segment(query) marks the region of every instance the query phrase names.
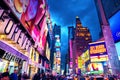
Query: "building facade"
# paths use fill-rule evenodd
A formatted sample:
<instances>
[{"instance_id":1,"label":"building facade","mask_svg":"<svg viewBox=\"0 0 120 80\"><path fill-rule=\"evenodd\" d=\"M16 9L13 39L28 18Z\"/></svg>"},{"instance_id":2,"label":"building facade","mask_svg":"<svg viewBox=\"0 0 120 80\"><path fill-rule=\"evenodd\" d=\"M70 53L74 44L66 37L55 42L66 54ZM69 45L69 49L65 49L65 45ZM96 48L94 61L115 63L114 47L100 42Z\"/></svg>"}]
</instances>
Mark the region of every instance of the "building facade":
<instances>
[{"instance_id":1,"label":"building facade","mask_svg":"<svg viewBox=\"0 0 120 80\"><path fill-rule=\"evenodd\" d=\"M53 71L56 73L61 73L61 39L60 41L61 37L61 26L59 26L55 24L53 29L54 41L54 61L53 65L54 63Z\"/></svg>"},{"instance_id":2,"label":"building facade","mask_svg":"<svg viewBox=\"0 0 120 80\"><path fill-rule=\"evenodd\" d=\"M82 26L82 24L78 16L76 18L76 25L74 37L74 44L73 42L75 49L74 47L75 51L74 49L75 53L75 61L74 61L76 65L75 66L76 70L75 70L78 74L81 67L81 57L80 57L84 51L85 52L88 48L88 43L90 43L92 41L91 36L91 35L88 28Z\"/></svg>"},{"instance_id":3,"label":"building facade","mask_svg":"<svg viewBox=\"0 0 120 80\"><path fill-rule=\"evenodd\" d=\"M76 50L77 54L80 55L88 48L88 43L90 43L92 41L91 36L91 35L88 28L82 26L82 24L79 18L80 17L76 17L76 22L75 35L73 36L75 36Z\"/></svg>"},{"instance_id":4,"label":"building facade","mask_svg":"<svg viewBox=\"0 0 120 80\"><path fill-rule=\"evenodd\" d=\"M3 0L1 1L0 2L0 40L0 52L2 52L1 55L0 60L0 65L6 64L4 65L6 66L0 66L0 72L4 72L8 69L10 73L10 74L14 72L14 70L18 70L20 74L25 72L32 78L35 73L40 69L45 69L44 64L45 59L44 55L45 55L44 51L46 40L47 31L46 16L47 9L45 7L41 7L37 8L38 7L38 1L35 5L36 1L29 0L30 2L28 6L28 4L24 7L22 7L27 3L29 2L25 1L21 1L23 2L21 3L23 6L18 6L16 3L20 4L19 3L19 2ZM43 0L41 0L41 2L39 5L46 5L46 2ZM36 8L34 10L30 10L29 12L30 6L30 5L34 4L34 6L31 6ZM35 14L30 15L29 13L33 12L31 11L35 11Z\"/></svg>"}]
</instances>

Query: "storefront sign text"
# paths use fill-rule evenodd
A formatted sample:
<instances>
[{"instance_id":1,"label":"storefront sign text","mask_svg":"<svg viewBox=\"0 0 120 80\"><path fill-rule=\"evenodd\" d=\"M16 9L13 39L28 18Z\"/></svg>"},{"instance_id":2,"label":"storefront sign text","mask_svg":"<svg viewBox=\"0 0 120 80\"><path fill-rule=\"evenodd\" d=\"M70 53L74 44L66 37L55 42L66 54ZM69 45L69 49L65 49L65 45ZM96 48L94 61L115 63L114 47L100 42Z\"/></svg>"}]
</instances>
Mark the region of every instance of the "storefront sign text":
<instances>
[{"instance_id":1,"label":"storefront sign text","mask_svg":"<svg viewBox=\"0 0 120 80\"><path fill-rule=\"evenodd\" d=\"M21 29L20 28L21 25L20 24L16 24L11 18L3 18L0 22L0 33L3 33L7 35L7 38L9 38L16 42L16 43L20 45L21 48L26 50L29 51L30 51L30 49L32 45L32 43L30 39L26 36L27 32L25 32Z\"/></svg>"}]
</instances>

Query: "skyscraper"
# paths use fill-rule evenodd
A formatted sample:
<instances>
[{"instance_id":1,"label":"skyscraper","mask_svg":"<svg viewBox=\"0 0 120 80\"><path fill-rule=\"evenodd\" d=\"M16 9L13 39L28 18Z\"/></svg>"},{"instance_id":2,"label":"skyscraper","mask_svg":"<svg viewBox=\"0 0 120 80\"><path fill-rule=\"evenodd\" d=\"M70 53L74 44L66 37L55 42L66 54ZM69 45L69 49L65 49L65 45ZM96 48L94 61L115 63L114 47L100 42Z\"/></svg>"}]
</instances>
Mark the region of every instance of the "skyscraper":
<instances>
[{"instance_id":1,"label":"skyscraper","mask_svg":"<svg viewBox=\"0 0 120 80\"><path fill-rule=\"evenodd\" d=\"M58 73L60 73L61 69L60 71L61 67L61 48L60 50L61 46L60 40L61 36L61 26L59 26L55 24L53 29L54 39L54 65L53 70Z\"/></svg>"},{"instance_id":2,"label":"skyscraper","mask_svg":"<svg viewBox=\"0 0 120 80\"><path fill-rule=\"evenodd\" d=\"M82 26L82 24L78 16L76 18L76 22L75 35L74 34L75 40L76 49L76 53L79 57L88 47L88 43L90 43L92 41L90 33L88 28Z\"/></svg>"},{"instance_id":3,"label":"skyscraper","mask_svg":"<svg viewBox=\"0 0 120 80\"><path fill-rule=\"evenodd\" d=\"M71 73L71 71L74 73L78 72L76 69L80 68L78 66L78 59L81 55L81 54L87 50L88 48L88 43L90 43L92 41L90 33L88 28L82 26L82 24L78 16L76 18L76 28L75 28L72 26L68 28L68 41L69 47L68 45L69 59L69 73Z\"/></svg>"}]
</instances>

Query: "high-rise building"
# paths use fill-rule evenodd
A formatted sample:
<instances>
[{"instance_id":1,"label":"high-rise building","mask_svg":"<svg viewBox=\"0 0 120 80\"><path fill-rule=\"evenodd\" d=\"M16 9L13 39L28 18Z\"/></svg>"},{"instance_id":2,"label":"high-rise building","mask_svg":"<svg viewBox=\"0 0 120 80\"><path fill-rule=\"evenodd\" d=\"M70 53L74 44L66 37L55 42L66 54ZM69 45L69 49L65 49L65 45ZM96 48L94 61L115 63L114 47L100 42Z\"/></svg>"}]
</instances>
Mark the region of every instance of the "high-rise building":
<instances>
[{"instance_id":1,"label":"high-rise building","mask_svg":"<svg viewBox=\"0 0 120 80\"><path fill-rule=\"evenodd\" d=\"M74 53L73 58L74 58L73 61L73 72L79 74L80 74L80 70L82 66L81 63L82 65L81 60L81 54L83 54L88 48L88 43L90 43L92 41L91 36L91 35L88 28L87 27L83 27L81 22L78 16L76 18L76 25L74 37L73 46L73 55Z\"/></svg>"},{"instance_id":2,"label":"high-rise building","mask_svg":"<svg viewBox=\"0 0 120 80\"><path fill-rule=\"evenodd\" d=\"M61 71L61 40L60 42L61 35L61 26L59 26L55 24L53 29L54 41L54 57L53 70L58 73L62 72Z\"/></svg>"},{"instance_id":3,"label":"high-rise building","mask_svg":"<svg viewBox=\"0 0 120 80\"><path fill-rule=\"evenodd\" d=\"M76 18L76 23L75 36L74 34L75 40L76 50L76 54L80 56L88 47L88 43L90 43L92 41L90 33L88 28L82 26L82 24L78 16Z\"/></svg>"},{"instance_id":4,"label":"high-rise building","mask_svg":"<svg viewBox=\"0 0 120 80\"><path fill-rule=\"evenodd\" d=\"M53 29L54 37L56 35L60 35L61 33L61 26L59 26L55 24Z\"/></svg>"},{"instance_id":5,"label":"high-rise building","mask_svg":"<svg viewBox=\"0 0 120 80\"><path fill-rule=\"evenodd\" d=\"M90 33L88 28L82 26L82 24L78 16L76 18L76 28L72 27L74 26L68 27L68 45L69 43L68 47L69 61L68 60L69 64L69 72L70 74L72 70L73 73L76 73L76 71L79 72L75 69L79 68L78 65L78 60L79 56L82 56L80 55L88 49L88 43L90 43L92 41Z\"/></svg>"}]
</instances>

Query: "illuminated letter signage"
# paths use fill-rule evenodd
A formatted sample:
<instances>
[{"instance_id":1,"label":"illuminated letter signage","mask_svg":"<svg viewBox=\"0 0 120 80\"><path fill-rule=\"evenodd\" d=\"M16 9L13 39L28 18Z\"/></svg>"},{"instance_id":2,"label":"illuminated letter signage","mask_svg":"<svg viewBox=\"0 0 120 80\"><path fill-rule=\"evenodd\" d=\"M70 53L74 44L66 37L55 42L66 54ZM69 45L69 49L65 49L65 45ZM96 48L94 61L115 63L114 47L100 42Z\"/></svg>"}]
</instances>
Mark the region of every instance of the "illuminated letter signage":
<instances>
[{"instance_id":1,"label":"illuminated letter signage","mask_svg":"<svg viewBox=\"0 0 120 80\"><path fill-rule=\"evenodd\" d=\"M96 45L90 46L90 54L93 54L102 53L106 52L106 49L104 44L99 44L101 45Z\"/></svg>"},{"instance_id":2,"label":"illuminated letter signage","mask_svg":"<svg viewBox=\"0 0 120 80\"><path fill-rule=\"evenodd\" d=\"M97 42L89 43L89 50L91 62L96 62L107 61L108 59L108 57L105 43L104 41L101 41Z\"/></svg>"},{"instance_id":3,"label":"illuminated letter signage","mask_svg":"<svg viewBox=\"0 0 120 80\"><path fill-rule=\"evenodd\" d=\"M26 49L24 50L30 51L30 49L32 45L31 41L30 40L26 35L25 32L24 32L20 29L20 25L19 24L15 24L15 22L10 18L4 18L6 19L2 18L4 19L0 22L1 26L0 24L0 33L3 33L7 35L8 36L6 37L11 39L21 46L21 48Z\"/></svg>"},{"instance_id":4,"label":"illuminated letter signage","mask_svg":"<svg viewBox=\"0 0 120 80\"><path fill-rule=\"evenodd\" d=\"M89 51L91 56L93 56L96 55L94 56L101 55L106 55L107 54L106 45L105 47L105 42L101 41L103 42L99 42L91 43L89 45Z\"/></svg>"}]
</instances>

